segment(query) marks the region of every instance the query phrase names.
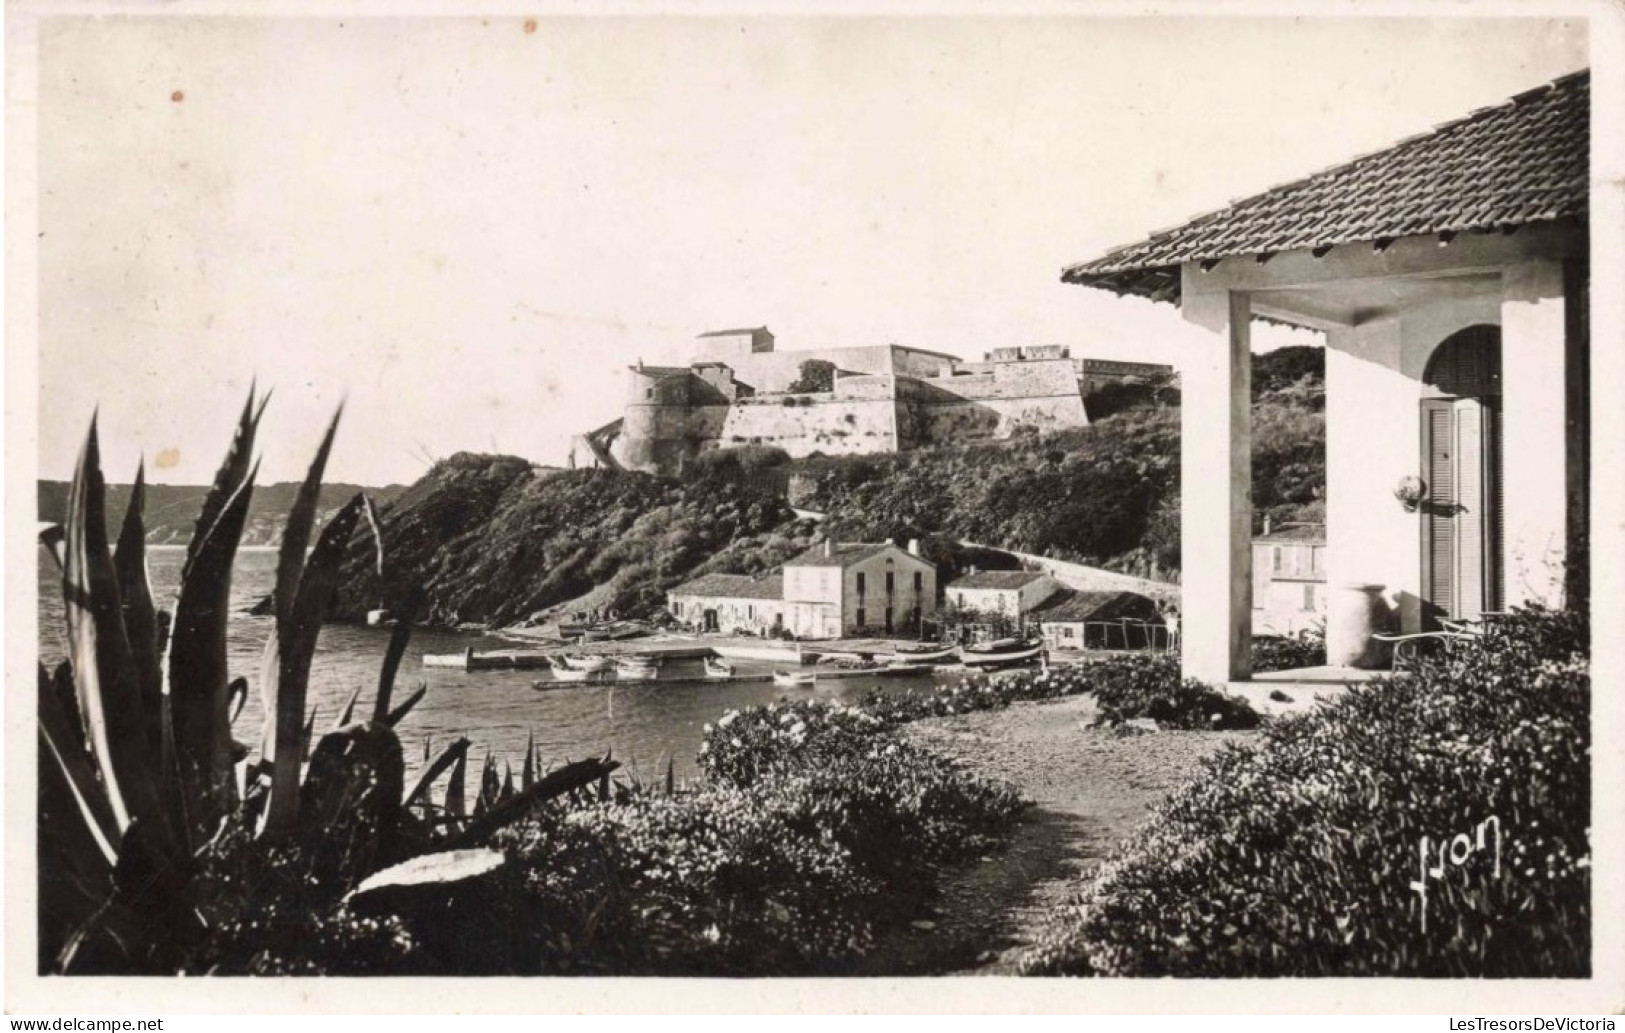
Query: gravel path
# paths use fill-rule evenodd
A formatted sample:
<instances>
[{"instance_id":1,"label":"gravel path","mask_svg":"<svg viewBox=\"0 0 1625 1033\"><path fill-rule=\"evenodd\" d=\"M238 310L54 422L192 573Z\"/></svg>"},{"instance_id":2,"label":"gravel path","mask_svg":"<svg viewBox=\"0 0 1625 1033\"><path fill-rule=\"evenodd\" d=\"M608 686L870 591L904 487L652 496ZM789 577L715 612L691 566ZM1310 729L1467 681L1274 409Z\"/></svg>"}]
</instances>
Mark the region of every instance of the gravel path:
<instances>
[{"instance_id":1,"label":"gravel path","mask_svg":"<svg viewBox=\"0 0 1625 1033\"><path fill-rule=\"evenodd\" d=\"M1125 734L1087 728L1097 713L1090 697L1077 697L1057 702L1015 705L1006 710L915 722L904 731L912 741L964 762L968 770L1014 783L1034 805L1026 812L1008 848L949 875L934 914L882 940L870 956L864 972L872 975L1013 974L1021 953L1034 942L1047 914L1070 898L1079 883L1148 812L1151 806L1194 774L1198 760L1227 741L1243 741L1256 733L1168 732Z\"/></svg>"}]
</instances>

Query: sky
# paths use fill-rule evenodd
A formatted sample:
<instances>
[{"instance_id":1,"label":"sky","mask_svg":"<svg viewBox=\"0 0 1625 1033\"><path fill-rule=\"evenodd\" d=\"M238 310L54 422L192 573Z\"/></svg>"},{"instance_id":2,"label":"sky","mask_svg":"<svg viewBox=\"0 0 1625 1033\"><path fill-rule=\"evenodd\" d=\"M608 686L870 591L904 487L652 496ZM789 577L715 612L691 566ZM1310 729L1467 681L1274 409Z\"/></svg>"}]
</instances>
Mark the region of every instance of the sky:
<instances>
[{"instance_id":1,"label":"sky","mask_svg":"<svg viewBox=\"0 0 1625 1033\"><path fill-rule=\"evenodd\" d=\"M275 390L261 434L262 482L300 478L331 410L347 400L328 478L377 485L415 480L433 457L496 450L560 465L570 437L619 415L626 365L679 361L690 338L711 328L768 325L783 349L897 343L976 357L992 347L1059 342L1080 356L1174 362L1194 343L1175 308L1059 282L1061 267L1505 99L1587 64L1584 22L1543 19L1060 17L421 18L57 17L40 24L38 121L40 476L68 477L92 411L98 410L108 478L125 481L143 456L153 481L207 483L251 381ZM1259 327L1255 347L1314 340L1302 332Z\"/></svg>"}]
</instances>

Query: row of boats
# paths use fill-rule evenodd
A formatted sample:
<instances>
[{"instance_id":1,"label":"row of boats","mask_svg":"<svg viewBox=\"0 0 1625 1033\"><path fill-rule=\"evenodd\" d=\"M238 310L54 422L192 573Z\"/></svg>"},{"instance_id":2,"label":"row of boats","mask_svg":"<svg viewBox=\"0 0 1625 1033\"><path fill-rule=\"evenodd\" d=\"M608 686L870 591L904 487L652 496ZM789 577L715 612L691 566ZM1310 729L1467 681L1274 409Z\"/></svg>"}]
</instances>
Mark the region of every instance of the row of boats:
<instances>
[{"instance_id":1,"label":"row of boats","mask_svg":"<svg viewBox=\"0 0 1625 1033\"><path fill-rule=\"evenodd\" d=\"M1042 657L1044 646L1040 640L1005 639L971 647L930 645L865 656L854 654L825 654L824 659L836 661L850 670L867 671L879 675L925 673L939 665L960 663L969 668L987 670L1036 662ZM555 683L595 683L656 681L662 659L657 656L625 655L621 656L556 654L546 657ZM790 688L816 685L817 671L775 670L771 677L776 686ZM703 659L704 679L723 681L735 678L734 666L714 658Z\"/></svg>"}]
</instances>

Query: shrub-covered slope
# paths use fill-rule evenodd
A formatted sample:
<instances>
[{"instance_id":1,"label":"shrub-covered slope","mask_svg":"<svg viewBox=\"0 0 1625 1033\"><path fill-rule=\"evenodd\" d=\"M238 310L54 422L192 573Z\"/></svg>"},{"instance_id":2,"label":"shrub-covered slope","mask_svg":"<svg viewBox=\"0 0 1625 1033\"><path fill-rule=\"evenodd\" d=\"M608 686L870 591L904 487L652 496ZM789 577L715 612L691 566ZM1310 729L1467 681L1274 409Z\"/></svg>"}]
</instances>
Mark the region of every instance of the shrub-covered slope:
<instances>
[{"instance_id":1,"label":"shrub-covered slope","mask_svg":"<svg viewBox=\"0 0 1625 1033\"><path fill-rule=\"evenodd\" d=\"M1022 965L1027 973L1209 977L1261 976L1580 977L1590 973L1590 688L1587 623L1580 614L1529 609L1501 619L1483 643L1427 667L1414 677L1359 685L1315 711L1268 726L1257 748L1234 748L1207 761L1199 778L1175 795L1103 867L1075 906L1054 915L1050 931Z\"/></svg>"},{"instance_id":2,"label":"shrub-covered slope","mask_svg":"<svg viewBox=\"0 0 1625 1033\"><path fill-rule=\"evenodd\" d=\"M413 583L421 581L429 596L428 623L511 623L601 587L606 605L631 616L663 607L665 590L704 568L748 571L789 556L811 540L781 500L720 476L698 475L687 481L670 481L643 474L596 470L538 472L522 459L464 453L442 461L384 511L381 518L387 565L381 579L374 568L371 546L358 541L347 561L338 610L341 616L356 620L372 608L397 606Z\"/></svg>"},{"instance_id":3,"label":"shrub-covered slope","mask_svg":"<svg viewBox=\"0 0 1625 1033\"><path fill-rule=\"evenodd\" d=\"M1179 413L1175 391L1148 392L1138 405L1113 411L1086 428L970 445L886 455L817 459L801 462L796 503L829 513L837 535L854 538L942 535L1154 577L1166 577L1179 569ZM1323 355L1320 348L1292 347L1254 357L1253 491L1258 519L1268 515L1275 521L1322 519L1325 475Z\"/></svg>"}]
</instances>

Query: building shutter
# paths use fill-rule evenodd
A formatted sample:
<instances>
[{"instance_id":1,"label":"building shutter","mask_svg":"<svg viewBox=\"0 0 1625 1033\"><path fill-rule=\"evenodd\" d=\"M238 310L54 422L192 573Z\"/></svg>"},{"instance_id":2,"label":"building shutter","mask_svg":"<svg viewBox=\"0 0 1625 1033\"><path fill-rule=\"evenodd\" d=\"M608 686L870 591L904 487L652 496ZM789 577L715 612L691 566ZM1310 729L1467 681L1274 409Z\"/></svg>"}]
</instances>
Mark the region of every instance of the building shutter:
<instances>
[{"instance_id":1,"label":"building shutter","mask_svg":"<svg viewBox=\"0 0 1625 1033\"><path fill-rule=\"evenodd\" d=\"M1485 571L1486 498L1485 469L1485 407L1477 399L1464 399L1454 403L1455 441L1456 515L1454 524L1456 564L1455 598L1449 612L1458 619L1475 620L1482 616L1486 584Z\"/></svg>"},{"instance_id":2,"label":"building shutter","mask_svg":"<svg viewBox=\"0 0 1625 1033\"><path fill-rule=\"evenodd\" d=\"M1454 516L1455 494L1453 461L1452 404L1449 400L1429 399L1422 402L1422 444L1427 492L1422 514L1423 584L1426 596L1425 618L1453 615L1455 554Z\"/></svg>"}]
</instances>

